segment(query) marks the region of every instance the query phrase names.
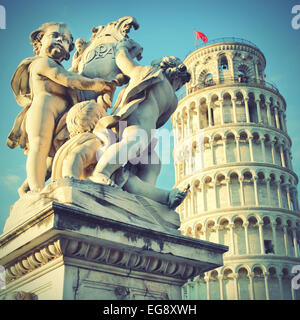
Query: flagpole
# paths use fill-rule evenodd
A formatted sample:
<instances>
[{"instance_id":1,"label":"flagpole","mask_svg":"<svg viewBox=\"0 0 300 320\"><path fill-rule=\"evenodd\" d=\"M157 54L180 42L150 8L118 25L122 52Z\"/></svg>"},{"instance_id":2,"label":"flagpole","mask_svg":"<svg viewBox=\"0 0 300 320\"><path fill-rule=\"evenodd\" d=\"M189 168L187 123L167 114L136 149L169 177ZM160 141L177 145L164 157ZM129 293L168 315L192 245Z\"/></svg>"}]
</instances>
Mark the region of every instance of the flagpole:
<instances>
[{"instance_id":1,"label":"flagpole","mask_svg":"<svg viewBox=\"0 0 300 320\"><path fill-rule=\"evenodd\" d=\"M197 38L196 29L194 29L195 37L195 50L197 50Z\"/></svg>"}]
</instances>

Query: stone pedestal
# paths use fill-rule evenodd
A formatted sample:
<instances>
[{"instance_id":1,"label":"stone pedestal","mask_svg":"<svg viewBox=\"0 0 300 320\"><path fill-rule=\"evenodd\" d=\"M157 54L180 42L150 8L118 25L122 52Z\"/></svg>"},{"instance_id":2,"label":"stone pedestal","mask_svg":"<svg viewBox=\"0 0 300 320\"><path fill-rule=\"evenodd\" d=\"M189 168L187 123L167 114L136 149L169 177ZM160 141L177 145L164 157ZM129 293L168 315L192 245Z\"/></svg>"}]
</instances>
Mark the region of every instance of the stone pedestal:
<instances>
[{"instance_id":1,"label":"stone pedestal","mask_svg":"<svg viewBox=\"0 0 300 320\"><path fill-rule=\"evenodd\" d=\"M130 194L120 189L72 179L62 179L45 187L41 194L28 194L18 200L12 208L3 233L0 237L0 265L4 266L6 271L6 288L0 291L0 299L15 299L23 296L40 299L104 299L108 300L123 299L181 299L181 286L189 279L201 273L222 265L222 254L229 249L225 246L182 236L177 229L179 225L178 214L164 206L146 198Z\"/></svg>"}]
</instances>

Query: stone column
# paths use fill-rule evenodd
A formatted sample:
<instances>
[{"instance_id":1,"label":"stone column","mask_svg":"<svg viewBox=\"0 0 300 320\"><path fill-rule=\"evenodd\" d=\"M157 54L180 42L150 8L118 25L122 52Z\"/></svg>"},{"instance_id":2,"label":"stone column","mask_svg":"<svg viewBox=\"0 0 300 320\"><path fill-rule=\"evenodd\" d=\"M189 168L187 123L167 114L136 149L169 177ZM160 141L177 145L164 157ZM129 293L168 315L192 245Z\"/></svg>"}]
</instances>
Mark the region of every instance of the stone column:
<instances>
[{"instance_id":1,"label":"stone column","mask_svg":"<svg viewBox=\"0 0 300 320\"><path fill-rule=\"evenodd\" d=\"M201 119L200 114L201 116L200 106L198 106L197 111L198 124L198 128L200 131L201 127Z\"/></svg>"},{"instance_id":2,"label":"stone column","mask_svg":"<svg viewBox=\"0 0 300 320\"><path fill-rule=\"evenodd\" d=\"M214 149L213 151L214 145L214 141L210 141L211 154L212 164L213 165L215 164L214 153Z\"/></svg>"},{"instance_id":3,"label":"stone column","mask_svg":"<svg viewBox=\"0 0 300 320\"><path fill-rule=\"evenodd\" d=\"M249 248L249 241L248 232L248 228L249 222L247 221L243 223L244 230L245 234L245 240L246 250L246 254L248 255L250 251Z\"/></svg>"},{"instance_id":4,"label":"stone column","mask_svg":"<svg viewBox=\"0 0 300 320\"><path fill-rule=\"evenodd\" d=\"M250 298L251 300L255 300L254 287L253 283L254 273L252 272L248 275L250 287Z\"/></svg>"},{"instance_id":5,"label":"stone column","mask_svg":"<svg viewBox=\"0 0 300 320\"><path fill-rule=\"evenodd\" d=\"M279 115L281 125L281 129L282 131L286 131L284 126L283 113L285 112L281 111L280 110Z\"/></svg>"},{"instance_id":6,"label":"stone column","mask_svg":"<svg viewBox=\"0 0 300 320\"><path fill-rule=\"evenodd\" d=\"M211 127L212 125L211 109L210 103L208 105L208 111L207 109L208 115L208 126Z\"/></svg>"},{"instance_id":7,"label":"stone column","mask_svg":"<svg viewBox=\"0 0 300 320\"><path fill-rule=\"evenodd\" d=\"M235 251L234 233L234 225L235 224L231 223L229 225L230 230L231 244L231 248L232 250L231 255L235 255L236 254Z\"/></svg>"},{"instance_id":8,"label":"stone column","mask_svg":"<svg viewBox=\"0 0 300 320\"><path fill-rule=\"evenodd\" d=\"M274 109L275 114L275 118L276 128L279 129L280 129L279 118L278 111L278 107L275 106Z\"/></svg>"},{"instance_id":9,"label":"stone column","mask_svg":"<svg viewBox=\"0 0 300 320\"><path fill-rule=\"evenodd\" d=\"M277 187L278 203L278 207L281 208L282 208L282 204L281 189L281 182L282 181L278 180L276 182Z\"/></svg>"},{"instance_id":10,"label":"stone column","mask_svg":"<svg viewBox=\"0 0 300 320\"><path fill-rule=\"evenodd\" d=\"M195 203L194 196L195 190L194 186L192 186L190 194L191 196L190 195L191 201L191 211L193 217L195 214Z\"/></svg>"},{"instance_id":11,"label":"stone column","mask_svg":"<svg viewBox=\"0 0 300 320\"><path fill-rule=\"evenodd\" d=\"M233 122L236 123L237 123L236 107L236 100L238 100L234 97L233 99L232 97L232 103L233 101L232 105L233 103Z\"/></svg>"},{"instance_id":12,"label":"stone column","mask_svg":"<svg viewBox=\"0 0 300 320\"><path fill-rule=\"evenodd\" d=\"M288 251L287 236L287 226L285 225L283 226L284 236L283 234L284 239L285 253L286 256L288 256Z\"/></svg>"},{"instance_id":13,"label":"stone column","mask_svg":"<svg viewBox=\"0 0 300 320\"><path fill-rule=\"evenodd\" d=\"M220 225L218 224L215 225L216 235L217 241L215 242L220 243L220 233L219 235Z\"/></svg>"},{"instance_id":14,"label":"stone column","mask_svg":"<svg viewBox=\"0 0 300 320\"><path fill-rule=\"evenodd\" d=\"M286 167L285 159L284 158L284 153L283 146L284 145L280 144L280 154L282 167Z\"/></svg>"},{"instance_id":15,"label":"stone column","mask_svg":"<svg viewBox=\"0 0 300 320\"><path fill-rule=\"evenodd\" d=\"M218 278L219 282L220 294L220 300L224 300L224 296L223 283L223 275L219 275Z\"/></svg>"},{"instance_id":16,"label":"stone column","mask_svg":"<svg viewBox=\"0 0 300 320\"><path fill-rule=\"evenodd\" d=\"M276 141L272 140L274 141L271 141L271 148L272 160L272 164L275 165L276 165L275 152L275 145Z\"/></svg>"},{"instance_id":17,"label":"stone column","mask_svg":"<svg viewBox=\"0 0 300 320\"><path fill-rule=\"evenodd\" d=\"M258 178L259 177L255 176L253 178L254 191L255 199L255 206L259 206L258 190L257 184Z\"/></svg>"},{"instance_id":18,"label":"stone column","mask_svg":"<svg viewBox=\"0 0 300 320\"><path fill-rule=\"evenodd\" d=\"M267 117L268 125L271 126L272 126L271 117L270 103L271 104L270 102L265 102L267 110Z\"/></svg>"},{"instance_id":19,"label":"stone column","mask_svg":"<svg viewBox=\"0 0 300 320\"><path fill-rule=\"evenodd\" d=\"M282 273L278 275L279 288L280 292L280 297L282 301L284 298L283 290L283 286L282 279L283 275Z\"/></svg>"},{"instance_id":20,"label":"stone column","mask_svg":"<svg viewBox=\"0 0 300 320\"><path fill-rule=\"evenodd\" d=\"M256 100L257 111L258 123L261 123L262 121L261 115L260 104L260 100L258 100L260 99Z\"/></svg>"},{"instance_id":21,"label":"stone column","mask_svg":"<svg viewBox=\"0 0 300 320\"><path fill-rule=\"evenodd\" d=\"M235 296L236 300L239 300L238 284L238 274L234 273L233 273L232 277L233 277L235 292Z\"/></svg>"},{"instance_id":22,"label":"stone column","mask_svg":"<svg viewBox=\"0 0 300 320\"><path fill-rule=\"evenodd\" d=\"M224 100L222 99L220 100L219 101L220 111L220 115L221 125L225 124L224 123Z\"/></svg>"},{"instance_id":23,"label":"stone column","mask_svg":"<svg viewBox=\"0 0 300 320\"><path fill-rule=\"evenodd\" d=\"M253 148L253 136L249 136L248 139L249 145L250 161L252 162L254 161Z\"/></svg>"},{"instance_id":24,"label":"stone column","mask_svg":"<svg viewBox=\"0 0 300 320\"><path fill-rule=\"evenodd\" d=\"M277 243L276 228L276 224L277 226L276 222L272 222L271 225L272 229L272 233L274 246L274 254L279 254L278 249Z\"/></svg>"},{"instance_id":25,"label":"stone column","mask_svg":"<svg viewBox=\"0 0 300 320\"><path fill-rule=\"evenodd\" d=\"M288 206L289 210L292 210L292 208L290 196L290 189L289 185L287 185L285 186L287 195Z\"/></svg>"},{"instance_id":26,"label":"stone column","mask_svg":"<svg viewBox=\"0 0 300 320\"><path fill-rule=\"evenodd\" d=\"M206 282L206 286L207 296L207 300L210 300L211 299L210 294L210 288L209 281L210 283L209 278L207 275L204 279Z\"/></svg>"},{"instance_id":27,"label":"stone column","mask_svg":"<svg viewBox=\"0 0 300 320\"><path fill-rule=\"evenodd\" d=\"M224 158L224 162L227 163L227 153L226 148L227 142L226 144L227 140L226 137L224 137L222 138L223 144Z\"/></svg>"},{"instance_id":28,"label":"stone column","mask_svg":"<svg viewBox=\"0 0 300 320\"><path fill-rule=\"evenodd\" d=\"M203 207L203 211L206 211L207 210L205 198L206 189L205 188L205 183L203 183L202 186L202 197Z\"/></svg>"},{"instance_id":29,"label":"stone column","mask_svg":"<svg viewBox=\"0 0 300 320\"><path fill-rule=\"evenodd\" d=\"M230 178L226 178L225 181L226 181L227 193L228 207L231 207L231 202L230 187Z\"/></svg>"},{"instance_id":30,"label":"stone column","mask_svg":"<svg viewBox=\"0 0 300 320\"><path fill-rule=\"evenodd\" d=\"M218 208L217 203L217 197L216 184L216 180L213 180L212 182L214 191L215 205L216 210Z\"/></svg>"},{"instance_id":31,"label":"stone column","mask_svg":"<svg viewBox=\"0 0 300 320\"><path fill-rule=\"evenodd\" d=\"M244 99L245 105L246 121L248 123L250 123L250 119L249 106L248 104L249 98L246 98Z\"/></svg>"},{"instance_id":32,"label":"stone column","mask_svg":"<svg viewBox=\"0 0 300 320\"><path fill-rule=\"evenodd\" d=\"M296 234L297 229L295 228L292 229L293 237L293 241L294 249L295 257L299 258L297 257L299 257L298 247L297 236L297 232Z\"/></svg>"},{"instance_id":33,"label":"stone column","mask_svg":"<svg viewBox=\"0 0 300 320\"><path fill-rule=\"evenodd\" d=\"M266 300L270 300L269 291L268 279L269 273L267 272L265 272L264 275L265 288Z\"/></svg>"},{"instance_id":34,"label":"stone column","mask_svg":"<svg viewBox=\"0 0 300 320\"><path fill-rule=\"evenodd\" d=\"M268 202L269 206L273 207L271 206L273 206L271 199L271 195L270 184L271 179L269 178L266 179L267 194L268 198Z\"/></svg>"},{"instance_id":35,"label":"stone column","mask_svg":"<svg viewBox=\"0 0 300 320\"><path fill-rule=\"evenodd\" d=\"M266 162L265 146L264 140L265 142L265 137L262 137L260 138L261 148L263 158L263 162Z\"/></svg>"},{"instance_id":36,"label":"stone column","mask_svg":"<svg viewBox=\"0 0 300 320\"><path fill-rule=\"evenodd\" d=\"M265 254L264 247L263 230L262 225L263 227L263 222L258 222L259 233L260 249L262 255L264 255Z\"/></svg>"},{"instance_id":37,"label":"stone column","mask_svg":"<svg viewBox=\"0 0 300 320\"><path fill-rule=\"evenodd\" d=\"M242 177L239 178L240 185L240 189L241 203L242 206L245 206L245 199L243 186L243 182L244 178Z\"/></svg>"},{"instance_id":38,"label":"stone column","mask_svg":"<svg viewBox=\"0 0 300 320\"><path fill-rule=\"evenodd\" d=\"M240 162L241 161L240 152L240 147L239 143L240 137L236 136L235 139L236 143L237 155L237 162Z\"/></svg>"}]
</instances>

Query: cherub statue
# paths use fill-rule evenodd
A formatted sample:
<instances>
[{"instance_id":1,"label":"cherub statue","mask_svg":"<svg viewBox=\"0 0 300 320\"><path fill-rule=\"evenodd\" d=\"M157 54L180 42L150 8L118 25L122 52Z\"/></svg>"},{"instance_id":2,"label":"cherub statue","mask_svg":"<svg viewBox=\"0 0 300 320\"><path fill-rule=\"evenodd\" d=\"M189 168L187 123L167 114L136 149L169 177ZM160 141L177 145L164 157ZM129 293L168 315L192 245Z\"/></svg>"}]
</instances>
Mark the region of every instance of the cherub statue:
<instances>
[{"instance_id":1,"label":"cherub statue","mask_svg":"<svg viewBox=\"0 0 300 320\"><path fill-rule=\"evenodd\" d=\"M142 66L133 60L134 53L127 48L132 48L132 40L125 38L119 42L116 55L116 61L117 65L124 75L130 77L130 83L120 93L118 99L119 103L115 105L112 113L110 127L116 126L120 120L126 121L127 125L120 133L120 141L115 145L109 147L99 161L91 178L92 181L100 183L110 184L110 176L125 163L114 163L114 159L118 159L120 154L124 154L128 149L127 160L129 161L135 158L149 146L151 139L151 130L161 127L170 117L177 107L178 101L175 92L184 84L190 80L190 74L178 58L172 57L166 57L152 62L152 66ZM142 130L145 134L145 139L141 138L140 131ZM103 121L107 121L104 117Z\"/></svg>"},{"instance_id":2,"label":"cherub statue","mask_svg":"<svg viewBox=\"0 0 300 320\"><path fill-rule=\"evenodd\" d=\"M89 90L104 94L114 91L115 85L105 81L101 78L97 78L91 79L66 70L60 63L64 60L68 60L70 56L70 52L74 47L72 35L64 23L49 22L44 24L39 28L31 33L30 39L34 49L35 56L23 60L18 67L13 77L11 84L16 99L19 105L25 108L18 116L7 141L8 147L15 148L18 144L23 148L28 155L26 166L28 183L31 191L38 191L42 189L44 185L47 168L47 160L51 147L55 127L60 117L67 112L68 108L74 104L74 91L69 89Z\"/></svg>"},{"instance_id":3,"label":"cherub statue","mask_svg":"<svg viewBox=\"0 0 300 320\"><path fill-rule=\"evenodd\" d=\"M128 86L121 91L118 98L119 103L115 104L110 123L103 126L111 128L117 125L122 120L127 122L127 126L119 131L119 141L106 149L98 162L92 175L89 179L93 182L114 185L111 177L113 173L124 165L128 161L134 159L147 149L151 141L151 131L165 124L177 107L178 101L175 92L190 80L190 74L187 70L185 65L177 58L173 57L166 57L152 62L151 66L142 66L132 59L137 55L132 48L135 45L132 40L125 38L117 44L116 63L118 67L124 75L130 78ZM172 199L167 200L172 208L175 203L182 202L187 193L176 189L172 195ZM104 118L99 120L98 128L101 128L101 121L108 121ZM125 153L127 156L125 162L119 161L124 158ZM170 196L165 193L165 198Z\"/></svg>"},{"instance_id":4,"label":"cherub statue","mask_svg":"<svg viewBox=\"0 0 300 320\"><path fill-rule=\"evenodd\" d=\"M77 179L85 180L90 177L99 159L108 147L117 140L117 134L110 129L100 130L97 126L100 119L106 116L106 107L101 100L96 102L91 100L75 104L68 112L66 120L68 132L70 133L70 139L59 148L54 158L51 177L52 181L65 177L71 177ZM177 189L169 191L157 188L154 186L160 170L160 164L158 160L156 164L150 164L145 165L139 164L135 166L128 164L123 168L115 173L113 178L116 185L133 194L139 194L166 205L174 209L183 201L187 193L187 189L182 192ZM150 148L144 152L144 156L158 157L154 151L155 143L152 143Z\"/></svg>"},{"instance_id":5,"label":"cherub statue","mask_svg":"<svg viewBox=\"0 0 300 320\"><path fill-rule=\"evenodd\" d=\"M99 100L98 103L93 100L76 103L69 111L66 118L67 128L71 138L61 146L55 155L53 162L51 181L64 177L72 177L76 179L84 180L91 175L97 163L97 156L105 146L105 142L108 146L107 140L108 136L105 136L104 131L100 137L97 133L97 128L96 126L99 119L107 115L105 106L103 101Z\"/></svg>"}]
</instances>

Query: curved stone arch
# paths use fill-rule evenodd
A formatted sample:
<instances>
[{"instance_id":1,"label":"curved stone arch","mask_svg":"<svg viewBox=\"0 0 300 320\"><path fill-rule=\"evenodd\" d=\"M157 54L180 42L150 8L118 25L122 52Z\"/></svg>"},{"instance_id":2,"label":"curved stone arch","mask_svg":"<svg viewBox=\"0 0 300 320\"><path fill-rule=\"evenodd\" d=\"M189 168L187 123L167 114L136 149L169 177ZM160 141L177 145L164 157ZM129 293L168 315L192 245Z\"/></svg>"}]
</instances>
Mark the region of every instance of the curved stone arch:
<instances>
[{"instance_id":1,"label":"curved stone arch","mask_svg":"<svg viewBox=\"0 0 300 320\"><path fill-rule=\"evenodd\" d=\"M230 223L234 223L235 219L240 218L243 222L243 223L247 222L246 217L243 215L238 213L236 214L235 214L232 216L231 217Z\"/></svg>"},{"instance_id":2,"label":"curved stone arch","mask_svg":"<svg viewBox=\"0 0 300 320\"><path fill-rule=\"evenodd\" d=\"M286 275L289 277L294 276L291 274L290 267L290 266L284 263L283 263L280 268L281 274L284 274L284 270L288 271L287 272Z\"/></svg>"},{"instance_id":3,"label":"curved stone arch","mask_svg":"<svg viewBox=\"0 0 300 320\"><path fill-rule=\"evenodd\" d=\"M264 219L267 218L270 222L270 224L275 221L274 220L273 218L272 220L273 217L270 213L266 212L260 212L259 215L261 219L262 223L264 223Z\"/></svg>"},{"instance_id":4,"label":"curved stone arch","mask_svg":"<svg viewBox=\"0 0 300 320\"><path fill-rule=\"evenodd\" d=\"M219 92L218 91L216 92L210 92L207 96L207 100L210 102L212 102L212 97L216 96L218 99L216 101L220 100L221 98L221 96Z\"/></svg>"},{"instance_id":5,"label":"curved stone arch","mask_svg":"<svg viewBox=\"0 0 300 320\"><path fill-rule=\"evenodd\" d=\"M220 136L222 140L223 139L225 138L224 133L217 131L218 132L213 132L211 135L211 141L214 141L216 136Z\"/></svg>"},{"instance_id":6,"label":"curved stone arch","mask_svg":"<svg viewBox=\"0 0 300 320\"><path fill-rule=\"evenodd\" d=\"M234 272L238 274L238 272L240 269L245 268L247 271L249 276L251 272L251 268L248 264L244 263L243 263L236 265L234 268Z\"/></svg>"},{"instance_id":7,"label":"curved stone arch","mask_svg":"<svg viewBox=\"0 0 300 320\"><path fill-rule=\"evenodd\" d=\"M230 179L230 177L232 174L236 174L238 177L239 179L240 177L240 168L234 168L229 170L228 169L226 177Z\"/></svg>"},{"instance_id":8,"label":"curved stone arch","mask_svg":"<svg viewBox=\"0 0 300 320\"><path fill-rule=\"evenodd\" d=\"M197 105L201 106L203 104L207 104L208 102L207 95L201 95L203 96L199 97L199 104Z\"/></svg>"},{"instance_id":9,"label":"curved stone arch","mask_svg":"<svg viewBox=\"0 0 300 320\"><path fill-rule=\"evenodd\" d=\"M196 101L192 100L192 102L191 100L188 106L188 110L189 112L193 109L197 108L197 106Z\"/></svg>"},{"instance_id":10,"label":"curved stone arch","mask_svg":"<svg viewBox=\"0 0 300 320\"><path fill-rule=\"evenodd\" d=\"M225 88L227 89L223 89L220 93L221 100L222 99L224 99L224 97L226 94L230 96L230 100L232 100L233 96L234 98L233 89Z\"/></svg>"},{"instance_id":11,"label":"curved stone arch","mask_svg":"<svg viewBox=\"0 0 300 320\"><path fill-rule=\"evenodd\" d=\"M256 132L260 139L263 135L263 131L262 133L260 128L250 128L249 130L252 136L253 136L254 132L255 134Z\"/></svg>"},{"instance_id":12,"label":"curved stone arch","mask_svg":"<svg viewBox=\"0 0 300 320\"><path fill-rule=\"evenodd\" d=\"M208 230L210 223L211 222L213 226L216 226L216 219L214 218L209 217L207 218L206 218L203 224L204 228L204 230Z\"/></svg>"},{"instance_id":13,"label":"curved stone arch","mask_svg":"<svg viewBox=\"0 0 300 320\"><path fill-rule=\"evenodd\" d=\"M295 226L295 222L293 218L291 217L285 217L285 225L289 227L290 228L296 227Z\"/></svg>"},{"instance_id":14,"label":"curved stone arch","mask_svg":"<svg viewBox=\"0 0 300 320\"><path fill-rule=\"evenodd\" d=\"M235 269L234 266L223 266L220 270L220 274L224 277L226 277L226 275L231 273L234 274L235 274L234 269ZM228 272L225 271L232 271L227 273Z\"/></svg>"},{"instance_id":15,"label":"curved stone arch","mask_svg":"<svg viewBox=\"0 0 300 320\"><path fill-rule=\"evenodd\" d=\"M230 223L231 217L229 216L218 216L216 222L217 220L217 224L220 225L222 220L227 220L228 222L229 223Z\"/></svg>"},{"instance_id":16,"label":"curved stone arch","mask_svg":"<svg viewBox=\"0 0 300 320\"><path fill-rule=\"evenodd\" d=\"M237 133L235 129L230 128L226 130L223 134L224 138L227 138L228 134L232 133L236 139L237 135Z\"/></svg>"},{"instance_id":17,"label":"curved stone arch","mask_svg":"<svg viewBox=\"0 0 300 320\"><path fill-rule=\"evenodd\" d=\"M250 132L249 128L241 128L237 130L237 136L239 137L241 133L245 132L247 134L247 138L249 138L249 136L252 136L251 131Z\"/></svg>"},{"instance_id":18,"label":"curved stone arch","mask_svg":"<svg viewBox=\"0 0 300 320\"><path fill-rule=\"evenodd\" d=\"M251 98L250 95L253 95L254 101L255 101L255 103L258 98L256 97L259 97L259 93L260 91L254 88L248 88L246 89L247 95L247 97L250 99Z\"/></svg>"},{"instance_id":19,"label":"curved stone arch","mask_svg":"<svg viewBox=\"0 0 300 320\"><path fill-rule=\"evenodd\" d=\"M280 266L277 265L272 262L270 262L266 264L266 268L267 272L271 273L270 272L270 269L273 268L275 269L275 273L278 278L280 271L281 273L281 269Z\"/></svg>"},{"instance_id":20,"label":"curved stone arch","mask_svg":"<svg viewBox=\"0 0 300 320\"><path fill-rule=\"evenodd\" d=\"M272 168L269 168L268 171L268 177L266 178L272 179L270 180L274 182L279 181L279 172L276 170ZM272 177L273 175L274 179Z\"/></svg>"},{"instance_id":21,"label":"curved stone arch","mask_svg":"<svg viewBox=\"0 0 300 320\"><path fill-rule=\"evenodd\" d=\"M185 115L188 115L188 106L184 105L181 109L181 113L183 124L186 122L186 118Z\"/></svg>"},{"instance_id":22,"label":"curved stone arch","mask_svg":"<svg viewBox=\"0 0 300 320\"><path fill-rule=\"evenodd\" d=\"M236 97L238 96L236 95L240 93L242 96L244 100L246 96L247 98L247 93L245 89L241 88L235 88L237 89L233 89L233 93L234 97Z\"/></svg>"},{"instance_id":23,"label":"curved stone arch","mask_svg":"<svg viewBox=\"0 0 300 320\"><path fill-rule=\"evenodd\" d=\"M211 280L215 278L216 277L212 276L216 274L218 278L219 274L220 275L218 270L216 269L212 269L214 270L210 270L207 274L207 275L210 281Z\"/></svg>"},{"instance_id":24,"label":"curved stone arch","mask_svg":"<svg viewBox=\"0 0 300 320\"><path fill-rule=\"evenodd\" d=\"M280 172L279 180L281 181L281 185L282 184L288 183L289 175L285 172Z\"/></svg>"},{"instance_id":25,"label":"curved stone arch","mask_svg":"<svg viewBox=\"0 0 300 320\"><path fill-rule=\"evenodd\" d=\"M246 168L241 169L240 173L242 177L244 174L244 173L249 172L251 173L253 179L254 175L255 177L256 175L255 169L254 169L250 167L246 167Z\"/></svg>"},{"instance_id":26,"label":"curved stone arch","mask_svg":"<svg viewBox=\"0 0 300 320\"><path fill-rule=\"evenodd\" d=\"M207 175L203 175L201 178L201 183L203 184L207 183L206 179L207 181L210 177L211 181L210 182L214 181L213 180L212 174L205 174Z\"/></svg>"},{"instance_id":27,"label":"curved stone arch","mask_svg":"<svg viewBox=\"0 0 300 320\"><path fill-rule=\"evenodd\" d=\"M222 180L226 180L226 173L223 172L225 171L218 171L214 173L213 177L213 181L217 182L219 177L223 176L225 178ZM222 181L221 179L220 181Z\"/></svg>"},{"instance_id":28,"label":"curved stone arch","mask_svg":"<svg viewBox=\"0 0 300 320\"><path fill-rule=\"evenodd\" d=\"M266 266L262 263L256 262L258 263L254 263L251 267L251 272L255 273L255 268L260 268L262 270L263 274L264 275L267 271Z\"/></svg>"},{"instance_id":29,"label":"curved stone arch","mask_svg":"<svg viewBox=\"0 0 300 320\"><path fill-rule=\"evenodd\" d=\"M275 214L269 215L269 216L271 223L275 223L276 225L277 221L276 223L277 218L279 218L281 222L281 224L284 218L281 214L277 213L279 214L277 214L273 215ZM270 213L266 213L266 215L268 214Z\"/></svg>"},{"instance_id":30,"label":"curved stone arch","mask_svg":"<svg viewBox=\"0 0 300 320\"><path fill-rule=\"evenodd\" d=\"M259 214L251 212L252 213L249 213L246 215L245 216L246 221L249 221L250 218L253 217L257 220L258 223L262 222L261 216Z\"/></svg>"},{"instance_id":31,"label":"curved stone arch","mask_svg":"<svg viewBox=\"0 0 300 320\"><path fill-rule=\"evenodd\" d=\"M212 133L208 134L210 133L206 132L204 137L203 138L203 142L204 144L207 139L209 144L211 142L213 141L212 138Z\"/></svg>"}]
</instances>

